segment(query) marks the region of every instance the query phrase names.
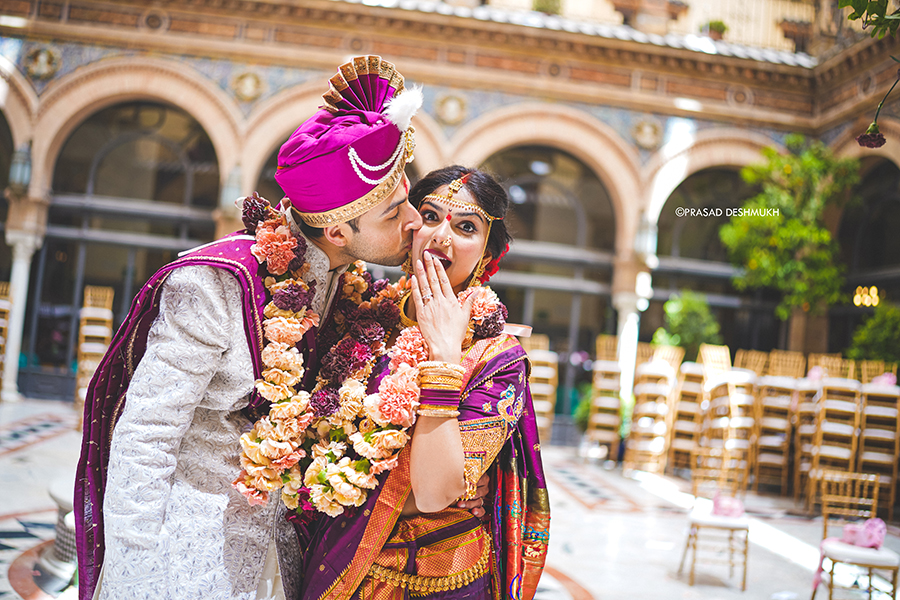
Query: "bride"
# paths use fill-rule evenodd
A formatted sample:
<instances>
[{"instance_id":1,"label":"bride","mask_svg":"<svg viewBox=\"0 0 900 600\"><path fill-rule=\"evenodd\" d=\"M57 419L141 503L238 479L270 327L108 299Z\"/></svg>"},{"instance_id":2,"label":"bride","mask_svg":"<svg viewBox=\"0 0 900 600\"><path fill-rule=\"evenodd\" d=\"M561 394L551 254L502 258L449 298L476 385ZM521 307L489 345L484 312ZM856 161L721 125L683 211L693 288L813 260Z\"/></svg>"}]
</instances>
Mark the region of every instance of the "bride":
<instances>
[{"instance_id":1,"label":"bride","mask_svg":"<svg viewBox=\"0 0 900 600\"><path fill-rule=\"evenodd\" d=\"M484 172L452 166L429 173L410 190L409 198L425 222L414 238L407 271L413 273L409 291L400 303L402 332L392 341L390 366L383 360L371 375L370 387L408 363L418 369L418 410L411 441L400 454L398 464L373 492L364 509L318 520L306 551L302 598L309 600L456 598L531 600L546 558L549 524L549 507L528 381L529 367L526 353L514 336L503 332L506 310L491 290L480 286L494 273L510 239L503 219L509 205L505 190ZM480 519L457 505L457 499L474 497L479 478L489 473L492 487L485 501L486 515Z\"/></svg>"}]
</instances>

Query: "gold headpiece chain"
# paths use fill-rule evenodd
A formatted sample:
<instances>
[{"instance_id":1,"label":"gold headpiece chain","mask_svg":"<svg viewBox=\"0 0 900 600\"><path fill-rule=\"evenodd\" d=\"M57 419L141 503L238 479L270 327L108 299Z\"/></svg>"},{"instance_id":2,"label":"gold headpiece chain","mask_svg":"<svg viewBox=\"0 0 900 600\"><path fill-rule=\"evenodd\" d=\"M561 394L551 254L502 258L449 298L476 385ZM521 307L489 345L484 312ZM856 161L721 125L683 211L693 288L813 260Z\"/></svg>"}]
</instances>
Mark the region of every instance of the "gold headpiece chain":
<instances>
[{"instance_id":1,"label":"gold headpiece chain","mask_svg":"<svg viewBox=\"0 0 900 600\"><path fill-rule=\"evenodd\" d=\"M426 195L423 199L423 202L429 199L444 203L452 207L476 212L490 223L496 220L502 220L502 217L495 217L486 212L482 207L475 203L464 202L454 199L454 197L468 180L469 174L467 173L461 177L452 181L449 185L448 194L444 195L434 193Z\"/></svg>"}]
</instances>

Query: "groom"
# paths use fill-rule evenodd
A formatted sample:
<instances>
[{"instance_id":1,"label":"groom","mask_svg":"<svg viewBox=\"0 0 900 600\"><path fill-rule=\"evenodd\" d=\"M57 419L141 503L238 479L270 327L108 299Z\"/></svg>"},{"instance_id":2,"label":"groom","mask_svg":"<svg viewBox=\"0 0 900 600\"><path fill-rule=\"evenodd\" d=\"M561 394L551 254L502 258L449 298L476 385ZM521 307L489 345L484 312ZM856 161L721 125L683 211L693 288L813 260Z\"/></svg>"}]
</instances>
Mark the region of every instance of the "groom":
<instances>
[{"instance_id":1,"label":"groom","mask_svg":"<svg viewBox=\"0 0 900 600\"><path fill-rule=\"evenodd\" d=\"M247 416L265 410L265 401L253 389L261 375L262 313L266 301L260 266L249 250L255 238L239 233L199 248L158 271L140 291L89 388L85 408L83 448L77 474L75 499L81 600L183 599L226 600L295 597L300 575L297 539L278 499L252 508L230 484L240 470L238 437L249 427ZM403 263L422 218L407 200L409 184L403 171L415 147L410 119L423 101L419 90L404 90L403 78L391 64L371 56L352 59L331 79L325 107L299 127L281 149L276 179L291 200L284 207L299 247L305 241L310 310L326 316L342 274L355 259L396 266ZM317 368L314 327L297 343L307 369L306 388L310 390Z\"/></svg>"}]
</instances>

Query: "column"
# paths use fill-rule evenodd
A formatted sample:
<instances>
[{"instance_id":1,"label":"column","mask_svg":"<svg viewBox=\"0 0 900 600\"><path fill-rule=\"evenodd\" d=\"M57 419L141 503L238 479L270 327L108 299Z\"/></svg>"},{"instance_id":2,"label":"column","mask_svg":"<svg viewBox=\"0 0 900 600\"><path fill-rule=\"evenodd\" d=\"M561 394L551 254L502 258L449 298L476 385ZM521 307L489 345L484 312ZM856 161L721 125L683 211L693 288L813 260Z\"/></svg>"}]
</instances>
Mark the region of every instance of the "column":
<instances>
[{"instance_id":1,"label":"column","mask_svg":"<svg viewBox=\"0 0 900 600\"><path fill-rule=\"evenodd\" d=\"M218 208L212 212L216 225L215 238L217 239L243 228L240 213L235 205L236 200L244 196L240 189L242 172L240 164L232 168L221 189Z\"/></svg>"},{"instance_id":2,"label":"column","mask_svg":"<svg viewBox=\"0 0 900 600\"><path fill-rule=\"evenodd\" d=\"M636 360L640 318L638 307L639 296L633 292L619 292L613 295L613 303L618 313L618 330L617 359L620 370L620 397L624 400L630 400L633 391L635 366Z\"/></svg>"},{"instance_id":3,"label":"column","mask_svg":"<svg viewBox=\"0 0 900 600\"><path fill-rule=\"evenodd\" d=\"M29 282L31 261L33 254L41 245L41 236L35 233L15 230L6 230L6 240L13 250L13 256L9 290L10 296L10 308L3 371L3 381L0 399L4 402L14 402L21 399L18 389L17 380Z\"/></svg>"}]
</instances>

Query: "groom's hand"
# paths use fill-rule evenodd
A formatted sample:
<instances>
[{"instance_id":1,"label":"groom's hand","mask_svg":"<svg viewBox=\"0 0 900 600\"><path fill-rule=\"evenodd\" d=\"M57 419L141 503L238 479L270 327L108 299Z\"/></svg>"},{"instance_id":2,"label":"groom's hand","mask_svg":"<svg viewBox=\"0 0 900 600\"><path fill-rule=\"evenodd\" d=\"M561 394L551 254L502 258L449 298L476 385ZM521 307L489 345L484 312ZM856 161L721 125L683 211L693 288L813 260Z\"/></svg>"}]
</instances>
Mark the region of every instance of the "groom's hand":
<instances>
[{"instance_id":1,"label":"groom's hand","mask_svg":"<svg viewBox=\"0 0 900 600\"><path fill-rule=\"evenodd\" d=\"M484 474L479 480L477 484L476 494L473 499L459 501L456 506L459 508L468 509L476 517L481 518L485 515L485 511L483 507L484 501L484 497L488 494L490 486L490 478L488 474Z\"/></svg>"}]
</instances>

